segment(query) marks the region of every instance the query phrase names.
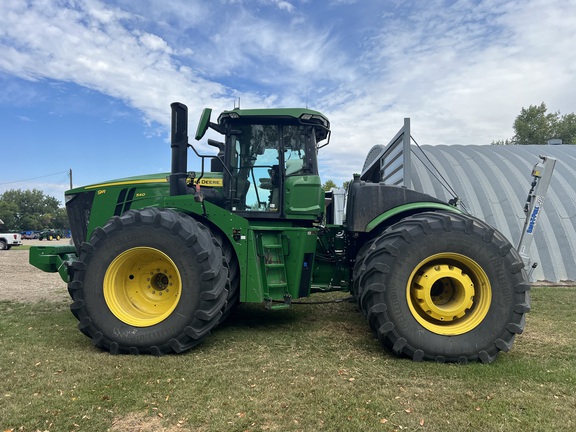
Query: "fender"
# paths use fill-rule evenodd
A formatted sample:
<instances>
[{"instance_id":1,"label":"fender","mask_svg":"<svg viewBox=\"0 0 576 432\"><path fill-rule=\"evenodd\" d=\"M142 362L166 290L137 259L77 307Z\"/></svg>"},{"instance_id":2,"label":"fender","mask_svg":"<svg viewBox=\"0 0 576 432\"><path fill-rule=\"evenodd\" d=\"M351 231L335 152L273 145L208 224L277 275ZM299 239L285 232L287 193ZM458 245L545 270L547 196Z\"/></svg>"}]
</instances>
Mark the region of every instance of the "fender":
<instances>
[{"instance_id":1,"label":"fender","mask_svg":"<svg viewBox=\"0 0 576 432\"><path fill-rule=\"evenodd\" d=\"M384 221L396 215L407 212L414 213L423 211L439 209L459 212L459 210L449 204L429 195L400 186L394 186L381 183L372 183L356 180L349 185L346 213L346 226L348 231L359 233L371 231Z\"/></svg>"},{"instance_id":2,"label":"fender","mask_svg":"<svg viewBox=\"0 0 576 432\"><path fill-rule=\"evenodd\" d=\"M450 205L446 204L430 202L418 202L404 205L391 209L375 218L366 225L366 233L371 231L387 220L397 215L407 212L411 214L434 210L444 210L458 213L462 213L461 211Z\"/></svg>"}]
</instances>

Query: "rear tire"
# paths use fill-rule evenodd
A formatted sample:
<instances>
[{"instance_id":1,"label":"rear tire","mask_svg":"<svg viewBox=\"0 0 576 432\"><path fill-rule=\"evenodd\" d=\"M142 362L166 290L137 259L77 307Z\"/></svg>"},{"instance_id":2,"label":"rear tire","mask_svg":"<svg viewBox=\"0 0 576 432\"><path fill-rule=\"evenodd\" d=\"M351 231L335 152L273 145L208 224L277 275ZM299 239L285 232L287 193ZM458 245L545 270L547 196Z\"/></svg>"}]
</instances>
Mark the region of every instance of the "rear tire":
<instances>
[{"instance_id":1,"label":"rear tire","mask_svg":"<svg viewBox=\"0 0 576 432\"><path fill-rule=\"evenodd\" d=\"M465 363L478 360L488 363L494 360L500 351L508 351L512 346L516 334L522 333L525 323L525 314L530 308L529 287L522 260L503 235L478 219L458 213L431 212L418 214L404 219L387 229L368 249L357 279L361 287L360 306L371 327L384 346L399 355L407 356L415 360L429 360Z\"/></svg>"},{"instance_id":2,"label":"rear tire","mask_svg":"<svg viewBox=\"0 0 576 432\"><path fill-rule=\"evenodd\" d=\"M93 344L112 353L149 354L159 355L170 352L182 352L200 343L219 322L227 297L227 270L222 264L222 251L208 229L196 220L171 210L146 208L141 210L131 210L119 217L114 217L103 227L95 230L89 243L82 243L79 261L74 264L73 280L69 285L69 291L74 301L70 308L79 321L79 329L93 340Z\"/></svg>"}]
</instances>

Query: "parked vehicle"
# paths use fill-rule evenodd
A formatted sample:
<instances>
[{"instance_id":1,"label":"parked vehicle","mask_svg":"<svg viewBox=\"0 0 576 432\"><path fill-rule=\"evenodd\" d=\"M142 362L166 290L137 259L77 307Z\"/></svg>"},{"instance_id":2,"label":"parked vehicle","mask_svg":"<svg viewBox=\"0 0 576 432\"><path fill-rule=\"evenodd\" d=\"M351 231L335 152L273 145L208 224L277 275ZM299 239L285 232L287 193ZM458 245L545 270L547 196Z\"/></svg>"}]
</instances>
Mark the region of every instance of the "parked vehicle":
<instances>
[{"instance_id":1,"label":"parked vehicle","mask_svg":"<svg viewBox=\"0 0 576 432\"><path fill-rule=\"evenodd\" d=\"M22 245L21 236L19 233L0 233L0 250L9 250L13 246L18 246ZM6 229L4 221L0 219L0 230Z\"/></svg>"},{"instance_id":2,"label":"parked vehicle","mask_svg":"<svg viewBox=\"0 0 576 432\"><path fill-rule=\"evenodd\" d=\"M23 231L19 234L21 234L21 238L24 240L38 239L39 237L39 231L35 231L30 230L26 231Z\"/></svg>"},{"instance_id":3,"label":"parked vehicle","mask_svg":"<svg viewBox=\"0 0 576 432\"><path fill-rule=\"evenodd\" d=\"M323 191L316 153L330 141L330 123L322 113L304 108L233 110L223 112L213 124L210 109L204 109L195 136L200 141L209 128L222 136L222 142L208 139L207 143L219 149L216 156L200 155L188 141L187 106L176 102L172 106L172 172L113 180L66 191L66 204L74 245L42 246L30 248L30 263L47 272L59 272L72 298L71 311L79 322L78 327L97 346L114 354L161 354L186 351L203 341L239 302L259 303L272 310L290 308L294 299L308 297L312 292L350 291L379 341L393 353L417 360L444 362L493 361L500 351L510 351L516 335L522 333L530 304L524 245L517 251L501 233L483 221L457 209L457 199L447 203L426 194L382 181L382 170L387 167L386 153L369 152L362 174L355 175L346 192L331 195ZM540 177L548 172L546 158L535 167L526 212L532 222L525 230L531 238L543 197L538 196ZM187 171L187 153L189 146L201 160L202 172ZM398 173L403 161L402 154L387 161ZM206 159L212 159L209 173Z\"/></svg>"},{"instance_id":4,"label":"parked vehicle","mask_svg":"<svg viewBox=\"0 0 576 432\"><path fill-rule=\"evenodd\" d=\"M59 240L64 237L64 236L61 230L55 229L47 229L42 231L41 231L38 236L39 241L40 240L44 240L45 239L49 241L55 240Z\"/></svg>"},{"instance_id":5,"label":"parked vehicle","mask_svg":"<svg viewBox=\"0 0 576 432\"><path fill-rule=\"evenodd\" d=\"M13 246L21 246L22 244L21 235L18 233L1 233L0 236L0 250L8 250Z\"/></svg>"}]
</instances>

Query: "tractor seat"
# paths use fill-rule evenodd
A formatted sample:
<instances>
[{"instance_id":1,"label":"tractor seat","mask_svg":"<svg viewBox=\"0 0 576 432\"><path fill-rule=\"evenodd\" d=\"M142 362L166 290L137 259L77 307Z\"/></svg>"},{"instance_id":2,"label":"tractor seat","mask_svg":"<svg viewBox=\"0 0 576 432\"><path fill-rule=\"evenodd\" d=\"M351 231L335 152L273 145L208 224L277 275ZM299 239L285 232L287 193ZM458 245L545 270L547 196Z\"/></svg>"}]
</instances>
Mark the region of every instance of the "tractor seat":
<instances>
[{"instance_id":1,"label":"tractor seat","mask_svg":"<svg viewBox=\"0 0 576 432\"><path fill-rule=\"evenodd\" d=\"M286 176L291 175L296 173L302 169L303 167L303 160L299 159L291 159L286 161Z\"/></svg>"}]
</instances>

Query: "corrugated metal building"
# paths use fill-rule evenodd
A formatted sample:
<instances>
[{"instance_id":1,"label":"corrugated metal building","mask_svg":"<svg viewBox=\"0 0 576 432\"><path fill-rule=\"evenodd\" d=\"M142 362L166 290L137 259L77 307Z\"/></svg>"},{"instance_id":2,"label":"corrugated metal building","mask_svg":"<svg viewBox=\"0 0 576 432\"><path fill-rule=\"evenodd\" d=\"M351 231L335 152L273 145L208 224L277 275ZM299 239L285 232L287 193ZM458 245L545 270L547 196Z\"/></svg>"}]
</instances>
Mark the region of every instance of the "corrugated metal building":
<instances>
[{"instance_id":1,"label":"corrugated metal building","mask_svg":"<svg viewBox=\"0 0 576 432\"><path fill-rule=\"evenodd\" d=\"M531 282L569 283L576 282L576 145L506 145L498 146L458 145L418 146L411 135L410 119L405 117L403 126L387 145L375 145L368 154L360 176L362 180L405 186L447 201L454 197L452 191L459 197L467 212L482 219L502 232L514 246L518 246L525 219L524 207L533 179L531 175L533 166L540 161L540 154L557 160L543 208L543 213L539 213L537 226L529 252L531 262L540 264L531 272Z\"/></svg>"},{"instance_id":2,"label":"corrugated metal building","mask_svg":"<svg viewBox=\"0 0 576 432\"><path fill-rule=\"evenodd\" d=\"M576 281L576 145L465 146L461 145L418 146L410 145L411 155L404 160L411 163L407 167L412 188L448 201L451 196L436 177L443 177L461 199L470 213L486 221L506 235L514 246L518 245L525 217L523 210L532 179L530 170L539 160L539 154L558 159L544 206L544 213L540 215L530 254L532 261L540 264L532 273L531 280L558 283ZM430 162L437 167L440 175L428 169Z\"/></svg>"}]
</instances>

